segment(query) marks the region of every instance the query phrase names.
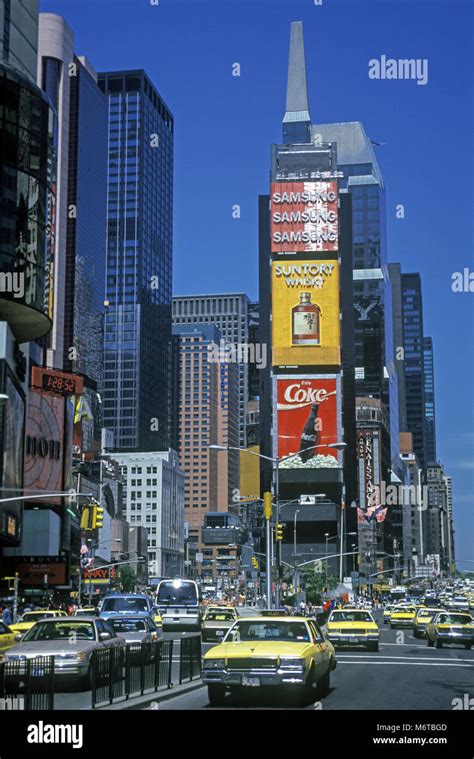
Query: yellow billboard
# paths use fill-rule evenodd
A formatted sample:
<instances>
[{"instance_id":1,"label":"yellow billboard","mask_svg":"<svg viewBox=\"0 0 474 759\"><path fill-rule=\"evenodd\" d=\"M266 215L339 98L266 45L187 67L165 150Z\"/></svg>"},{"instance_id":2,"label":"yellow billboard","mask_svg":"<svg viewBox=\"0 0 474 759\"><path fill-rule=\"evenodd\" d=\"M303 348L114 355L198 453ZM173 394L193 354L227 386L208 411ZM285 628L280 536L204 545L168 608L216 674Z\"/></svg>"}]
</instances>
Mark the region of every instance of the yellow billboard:
<instances>
[{"instance_id":1,"label":"yellow billboard","mask_svg":"<svg viewBox=\"0 0 474 759\"><path fill-rule=\"evenodd\" d=\"M340 348L340 307L339 284L339 262L332 260L304 261L299 260L282 262L273 262L271 279L272 295L272 362L274 366L339 366L341 361Z\"/></svg>"}]
</instances>

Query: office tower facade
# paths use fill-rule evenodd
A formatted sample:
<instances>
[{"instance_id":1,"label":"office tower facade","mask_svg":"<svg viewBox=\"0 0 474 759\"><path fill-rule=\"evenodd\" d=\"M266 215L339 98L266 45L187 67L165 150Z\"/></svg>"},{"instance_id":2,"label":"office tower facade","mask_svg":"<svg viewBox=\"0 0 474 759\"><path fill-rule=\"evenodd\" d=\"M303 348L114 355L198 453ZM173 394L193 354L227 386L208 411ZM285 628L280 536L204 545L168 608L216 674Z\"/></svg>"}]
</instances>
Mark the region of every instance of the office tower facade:
<instances>
[{"instance_id":1,"label":"office tower facade","mask_svg":"<svg viewBox=\"0 0 474 759\"><path fill-rule=\"evenodd\" d=\"M172 240L173 188L173 115L143 70L100 73L99 85L107 97L108 112L107 247L103 410L105 426L113 431L116 450L167 451L170 437Z\"/></svg>"},{"instance_id":2,"label":"office tower facade","mask_svg":"<svg viewBox=\"0 0 474 759\"><path fill-rule=\"evenodd\" d=\"M35 82L36 70L38 15L36 3L1 1L0 6L0 100L2 107L0 114L0 151L1 157L0 270L3 285L0 294L0 393L9 399L0 406L0 487L13 498L21 493L26 486L24 476L26 409L30 383L30 365L32 360L40 361L41 353L37 340L45 337L51 329L51 300L53 296L49 276L53 263L56 205L57 121L51 104ZM19 547L23 536L23 502L18 500L0 504L0 546Z\"/></svg>"},{"instance_id":3,"label":"office tower facade","mask_svg":"<svg viewBox=\"0 0 474 759\"><path fill-rule=\"evenodd\" d=\"M0 0L0 60L8 64L13 68L25 74L32 79L36 81L38 33L38 0Z\"/></svg>"},{"instance_id":4,"label":"office tower facade","mask_svg":"<svg viewBox=\"0 0 474 759\"><path fill-rule=\"evenodd\" d=\"M455 529L454 524L453 503L452 476L445 476L444 480L446 488L447 498L447 513L449 533L449 542L448 546L449 554L449 560L450 570L448 571L454 572L456 567L455 552Z\"/></svg>"},{"instance_id":5,"label":"office tower facade","mask_svg":"<svg viewBox=\"0 0 474 759\"><path fill-rule=\"evenodd\" d=\"M211 450L210 445L237 446L239 442L238 422L239 418L238 367L234 364L223 364L212 359L209 347L220 343L221 335L215 324L182 324L173 326L173 348L172 445L179 455L180 465L185 473L185 519L189 526L189 540L202 548L202 529L206 513L219 511L226 512L239 485L239 451Z\"/></svg>"},{"instance_id":6,"label":"office tower facade","mask_svg":"<svg viewBox=\"0 0 474 759\"><path fill-rule=\"evenodd\" d=\"M227 294L218 294L182 296L174 296L173 301L173 324L178 325L182 324L205 323L215 324L220 332L222 340L226 343L244 347L249 344L249 317L250 299L243 293L231 293ZM246 447L245 424L246 403L249 395L249 361L239 361L239 445Z\"/></svg>"},{"instance_id":7,"label":"office tower facade","mask_svg":"<svg viewBox=\"0 0 474 759\"><path fill-rule=\"evenodd\" d=\"M424 408L425 428L424 432L425 436L426 463L437 462L436 431L435 398L434 371L433 342L431 337L423 337L423 362L424 384Z\"/></svg>"},{"instance_id":8,"label":"office tower facade","mask_svg":"<svg viewBox=\"0 0 474 759\"><path fill-rule=\"evenodd\" d=\"M451 548L452 544L451 529L451 522L448 511L448 488L445 478L443 465L436 463L429 463L424 471L424 482L428 491L428 534L427 557L432 556L439 557L437 560L442 571L451 571Z\"/></svg>"},{"instance_id":9,"label":"office tower facade","mask_svg":"<svg viewBox=\"0 0 474 759\"><path fill-rule=\"evenodd\" d=\"M388 268L392 292L392 316L394 364L397 377L398 401L399 430L400 434L407 430L406 406L405 372L404 351L403 324L402 291L401 272L401 267L399 263L389 263Z\"/></svg>"},{"instance_id":10,"label":"office tower facade","mask_svg":"<svg viewBox=\"0 0 474 759\"><path fill-rule=\"evenodd\" d=\"M140 528L147 528L148 552L148 573L150 577L167 577L182 576L184 568L184 474L179 465L178 456L174 450L157 452L113 453L112 457L119 465L124 484L125 508L123 515L130 525L130 531ZM133 540L130 548L134 549Z\"/></svg>"},{"instance_id":11,"label":"office tower facade","mask_svg":"<svg viewBox=\"0 0 474 759\"><path fill-rule=\"evenodd\" d=\"M260 308L260 340L271 346L271 366L262 373L260 403L261 454L278 460L278 484L270 462L261 461L261 485L263 492L271 489L281 505L281 520L288 526L279 551L282 560L291 563L295 544L298 555L323 555L325 548L325 535L339 536L340 544L345 548L346 531L353 532L356 525L355 509L344 508L356 498L355 401L352 316L351 198L340 194L336 147L325 140L311 140L310 118L307 94L302 25L297 21L291 29L287 96L282 128L282 143L272 146L271 182L270 195L261 197L259 202ZM314 501L297 515L295 501L301 493L311 495ZM330 566L330 573L339 572L339 564L334 559ZM306 440L314 441L314 448L304 444ZM343 567L347 570L350 565L344 556ZM324 431L315 436L316 427Z\"/></svg>"},{"instance_id":12,"label":"office tower facade","mask_svg":"<svg viewBox=\"0 0 474 759\"><path fill-rule=\"evenodd\" d=\"M423 313L421 279L419 273L401 274L402 296L404 363L406 402L406 414L407 430L413 434L413 449L423 469L427 465L426 448L424 354Z\"/></svg>"}]
</instances>

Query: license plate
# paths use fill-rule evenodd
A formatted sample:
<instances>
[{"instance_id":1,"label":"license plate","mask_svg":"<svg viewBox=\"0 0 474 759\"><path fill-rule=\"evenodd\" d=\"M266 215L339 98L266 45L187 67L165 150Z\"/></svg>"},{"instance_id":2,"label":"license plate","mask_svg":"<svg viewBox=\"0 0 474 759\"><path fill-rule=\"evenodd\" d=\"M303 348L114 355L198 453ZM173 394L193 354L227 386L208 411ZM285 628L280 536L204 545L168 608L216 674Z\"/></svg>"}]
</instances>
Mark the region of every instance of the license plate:
<instances>
[{"instance_id":1,"label":"license plate","mask_svg":"<svg viewBox=\"0 0 474 759\"><path fill-rule=\"evenodd\" d=\"M219 630L217 631L216 632L216 636L222 636L224 635L224 631Z\"/></svg>"},{"instance_id":2,"label":"license plate","mask_svg":"<svg viewBox=\"0 0 474 759\"><path fill-rule=\"evenodd\" d=\"M260 686L260 678L256 677L252 677L244 676L242 678L242 684L243 686L256 687Z\"/></svg>"}]
</instances>

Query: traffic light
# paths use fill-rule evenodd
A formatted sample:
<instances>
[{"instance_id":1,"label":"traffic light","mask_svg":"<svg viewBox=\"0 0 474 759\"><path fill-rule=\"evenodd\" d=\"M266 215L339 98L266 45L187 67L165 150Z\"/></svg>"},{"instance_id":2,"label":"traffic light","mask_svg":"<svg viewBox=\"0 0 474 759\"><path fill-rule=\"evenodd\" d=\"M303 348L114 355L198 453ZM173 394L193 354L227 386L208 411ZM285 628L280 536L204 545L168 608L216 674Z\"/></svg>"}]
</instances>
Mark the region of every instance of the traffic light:
<instances>
[{"instance_id":1,"label":"traffic light","mask_svg":"<svg viewBox=\"0 0 474 759\"><path fill-rule=\"evenodd\" d=\"M280 543L283 539L284 528L284 524L278 522L275 526L275 540Z\"/></svg>"},{"instance_id":2,"label":"traffic light","mask_svg":"<svg viewBox=\"0 0 474 759\"><path fill-rule=\"evenodd\" d=\"M104 508L97 506L93 506L92 529L99 529L103 527L103 520Z\"/></svg>"},{"instance_id":3,"label":"traffic light","mask_svg":"<svg viewBox=\"0 0 474 759\"><path fill-rule=\"evenodd\" d=\"M256 556L252 556L252 567L256 570L260 569L259 568L259 562L257 557Z\"/></svg>"},{"instance_id":4,"label":"traffic light","mask_svg":"<svg viewBox=\"0 0 474 759\"><path fill-rule=\"evenodd\" d=\"M270 492L264 492L264 516L266 520L270 520L272 517L272 496Z\"/></svg>"},{"instance_id":5,"label":"traffic light","mask_svg":"<svg viewBox=\"0 0 474 759\"><path fill-rule=\"evenodd\" d=\"M91 524L91 518L93 511L93 507L85 506L82 510L80 525L80 529L84 531L89 531L92 529Z\"/></svg>"}]
</instances>

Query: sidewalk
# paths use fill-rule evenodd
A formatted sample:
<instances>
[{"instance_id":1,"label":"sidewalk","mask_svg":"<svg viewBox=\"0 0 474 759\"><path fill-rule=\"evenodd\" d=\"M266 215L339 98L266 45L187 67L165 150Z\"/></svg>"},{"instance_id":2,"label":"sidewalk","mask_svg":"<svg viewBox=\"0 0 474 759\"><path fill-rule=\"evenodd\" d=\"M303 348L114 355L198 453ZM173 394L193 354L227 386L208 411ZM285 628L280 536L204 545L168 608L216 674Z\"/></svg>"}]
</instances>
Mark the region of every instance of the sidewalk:
<instances>
[{"instance_id":1,"label":"sidewalk","mask_svg":"<svg viewBox=\"0 0 474 759\"><path fill-rule=\"evenodd\" d=\"M116 701L111 705L106 703L96 707L93 711L143 709L149 707L154 703L158 703L175 697L182 694L202 687L202 680L200 678L169 688L165 686L160 687L158 691L148 691L143 696L139 694L131 696L127 700L123 699ZM55 694L55 711L62 710L91 710L91 691L76 693L59 693Z\"/></svg>"}]
</instances>

